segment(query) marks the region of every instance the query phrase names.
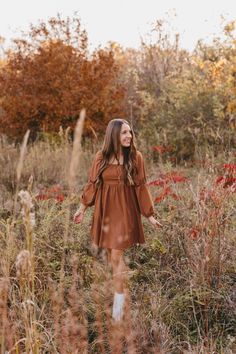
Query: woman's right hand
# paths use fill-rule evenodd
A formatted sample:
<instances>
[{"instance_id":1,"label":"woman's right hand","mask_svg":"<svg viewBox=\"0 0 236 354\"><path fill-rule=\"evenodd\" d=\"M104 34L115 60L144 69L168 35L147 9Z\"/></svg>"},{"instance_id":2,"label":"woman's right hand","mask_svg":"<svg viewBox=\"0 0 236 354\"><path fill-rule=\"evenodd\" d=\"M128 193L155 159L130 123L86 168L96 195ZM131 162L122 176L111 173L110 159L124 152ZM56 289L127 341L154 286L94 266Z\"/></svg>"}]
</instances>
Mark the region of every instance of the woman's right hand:
<instances>
[{"instance_id":1,"label":"woman's right hand","mask_svg":"<svg viewBox=\"0 0 236 354\"><path fill-rule=\"evenodd\" d=\"M85 208L84 207L80 207L75 213L73 219L76 224L78 224L82 223L84 216L85 212Z\"/></svg>"},{"instance_id":2,"label":"woman's right hand","mask_svg":"<svg viewBox=\"0 0 236 354\"><path fill-rule=\"evenodd\" d=\"M152 216L151 216L149 217L148 218L149 222L157 229L161 227L162 229L163 225L161 223Z\"/></svg>"}]
</instances>

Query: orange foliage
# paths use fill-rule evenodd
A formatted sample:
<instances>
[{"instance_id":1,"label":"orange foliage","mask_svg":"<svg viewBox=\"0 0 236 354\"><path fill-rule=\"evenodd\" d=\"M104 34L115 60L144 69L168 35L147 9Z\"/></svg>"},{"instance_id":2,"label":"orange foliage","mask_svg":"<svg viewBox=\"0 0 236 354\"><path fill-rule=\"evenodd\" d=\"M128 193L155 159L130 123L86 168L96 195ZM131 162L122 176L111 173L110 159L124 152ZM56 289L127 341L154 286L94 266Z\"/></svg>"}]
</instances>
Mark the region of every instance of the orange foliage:
<instances>
[{"instance_id":1,"label":"orange foliage","mask_svg":"<svg viewBox=\"0 0 236 354\"><path fill-rule=\"evenodd\" d=\"M112 49L100 49L96 51L89 57L87 47L87 33L80 29L80 21L76 18L65 21L59 17L49 20L48 24L41 23L36 27L32 26L27 38L14 40L15 46L14 51L8 52L6 65L0 69L0 92L2 92L1 105L4 113L0 118L1 132L14 137L21 137L29 127L31 131L31 137L39 131L58 131L60 126L65 127L69 126L73 127L82 108L86 108L87 116L86 128L92 127L95 131L102 130L108 121L116 115L122 115L122 101L124 93L123 86L114 83L119 72L119 68L115 62Z\"/></svg>"}]
</instances>

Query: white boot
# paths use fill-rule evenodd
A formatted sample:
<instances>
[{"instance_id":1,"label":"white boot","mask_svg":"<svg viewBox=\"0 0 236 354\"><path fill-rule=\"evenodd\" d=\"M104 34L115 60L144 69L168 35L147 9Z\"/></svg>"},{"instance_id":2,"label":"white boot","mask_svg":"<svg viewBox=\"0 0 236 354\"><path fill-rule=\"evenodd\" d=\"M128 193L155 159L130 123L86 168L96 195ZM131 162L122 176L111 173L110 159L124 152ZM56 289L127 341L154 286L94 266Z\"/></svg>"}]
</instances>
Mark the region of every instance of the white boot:
<instances>
[{"instance_id":1,"label":"white boot","mask_svg":"<svg viewBox=\"0 0 236 354\"><path fill-rule=\"evenodd\" d=\"M115 291L114 298L113 307L112 316L115 321L120 321L122 318L123 314L124 300L125 300L124 295L123 293L116 293Z\"/></svg>"}]
</instances>

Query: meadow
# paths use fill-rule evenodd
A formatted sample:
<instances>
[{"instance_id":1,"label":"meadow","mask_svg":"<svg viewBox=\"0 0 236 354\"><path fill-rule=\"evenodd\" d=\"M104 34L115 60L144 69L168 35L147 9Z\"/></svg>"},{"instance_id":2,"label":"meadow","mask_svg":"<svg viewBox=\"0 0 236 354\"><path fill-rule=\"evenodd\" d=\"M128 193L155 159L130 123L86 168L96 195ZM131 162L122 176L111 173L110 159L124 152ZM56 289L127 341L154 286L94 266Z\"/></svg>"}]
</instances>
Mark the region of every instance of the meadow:
<instances>
[{"instance_id":1,"label":"meadow","mask_svg":"<svg viewBox=\"0 0 236 354\"><path fill-rule=\"evenodd\" d=\"M199 39L192 53L180 47L180 35L167 28L168 21L158 19L152 30L153 43L142 40L138 49L124 48L116 42L109 42L105 48L99 47L90 53L87 33L76 13L71 19L58 16L31 25L29 31L12 40L11 46L6 48L2 37L0 52L0 245L1 249L0 270L0 353L63 353L196 354L236 354L236 243L235 239L236 161L236 23L222 21L222 36L214 38L210 45ZM93 157L102 144L105 128L110 120L117 117L127 118L136 133L138 148L144 156L148 182L155 206L156 215L164 227L156 231L143 217L146 243L125 250L125 259L128 269L126 276L126 302L125 321L120 325L114 324L111 318L113 295L112 274L106 251L92 246L90 238L90 228L93 209L88 209L83 225L73 223L73 215L79 204L83 186L86 182Z\"/></svg>"},{"instance_id":2,"label":"meadow","mask_svg":"<svg viewBox=\"0 0 236 354\"><path fill-rule=\"evenodd\" d=\"M0 317L1 325L1 353L213 353L232 353L236 351L235 340L236 318L235 256L236 252L235 231L236 166L234 153L221 154L216 157L209 151L207 156L188 163L176 164L166 156L158 146L152 148L139 141L139 146L145 157L148 182L155 204L156 212L164 227L158 231L154 230L144 217L143 222L147 244L134 246L125 252L125 259L129 269L126 280L126 292L127 300L124 323L117 325L112 322L111 311L113 296L111 269L107 261L106 252L91 245L89 231L93 209L89 209L83 225L73 223L73 214L78 206L80 193L87 178L91 160L101 143L95 141L91 144L84 139L80 145L81 135L77 140L78 145L72 143L66 131L62 131L52 139L46 138L27 144L27 135L20 147L1 139L0 213L1 271L0 291L1 295Z\"/></svg>"}]
</instances>

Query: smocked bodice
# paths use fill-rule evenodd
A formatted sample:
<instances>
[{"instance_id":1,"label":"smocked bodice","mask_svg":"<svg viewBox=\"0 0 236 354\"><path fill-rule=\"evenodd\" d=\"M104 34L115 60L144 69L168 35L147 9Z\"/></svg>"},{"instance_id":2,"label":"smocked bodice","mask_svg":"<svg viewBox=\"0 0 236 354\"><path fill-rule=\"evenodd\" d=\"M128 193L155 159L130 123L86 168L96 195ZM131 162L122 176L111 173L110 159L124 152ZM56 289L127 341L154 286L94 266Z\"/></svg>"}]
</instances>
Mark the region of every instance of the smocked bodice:
<instances>
[{"instance_id":1,"label":"smocked bodice","mask_svg":"<svg viewBox=\"0 0 236 354\"><path fill-rule=\"evenodd\" d=\"M102 174L103 182L104 184L108 184L115 185L124 184L124 180L125 176L124 166L122 165L109 164Z\"/></svg>"},{"instance_id":2,"label":"smocked bodice","mask_svg":"<svg viewBox=\"0 0 236 354\"><path fill-rule=\"evenodd\" d=\"M97 188L96 183L102 158L100 150L95 157L90 170L88 182L84 187L81 199L82 203L87 206L95 205L99 211L98 200L103 193L115 193L113 197L109 197L112 206L112 199L116 200L120 202L123 197L123 203L127 203L127 196L130 192L135 193L135 197L133 197L137 202L141 214L148 217L154 214L154 208L150 193L146 184L146 176L142 154L138 151L136 156L137 168L137 174L134 178L134 186L125 183L125 170L123 165L109 164L103 172L102 176L103 180L102 188Z\"/></svg>"}]
</instances>

